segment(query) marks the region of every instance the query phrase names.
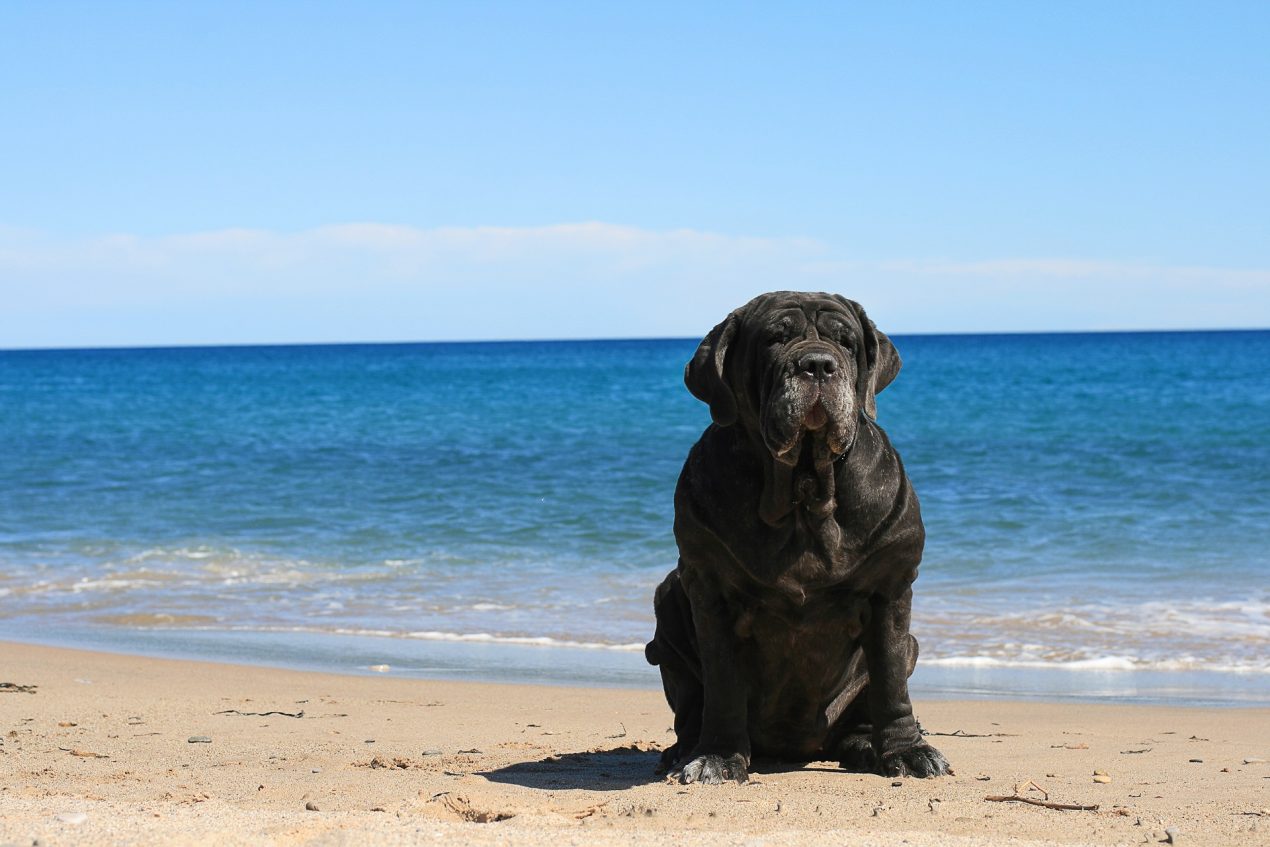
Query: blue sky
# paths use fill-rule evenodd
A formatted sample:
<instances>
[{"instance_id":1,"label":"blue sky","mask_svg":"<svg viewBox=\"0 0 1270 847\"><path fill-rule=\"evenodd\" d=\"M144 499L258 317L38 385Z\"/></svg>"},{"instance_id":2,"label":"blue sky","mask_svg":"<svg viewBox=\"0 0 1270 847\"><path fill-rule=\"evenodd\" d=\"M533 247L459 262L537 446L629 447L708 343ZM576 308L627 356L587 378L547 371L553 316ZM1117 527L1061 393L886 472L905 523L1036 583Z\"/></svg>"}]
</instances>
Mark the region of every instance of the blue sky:
<instances>
[{"instance_id":1,"label":"blue sky","mask_svg":"<svg viewBox=\"0 0 1270 847\"><path fill-rule=\"evenodd\" d=\"M895 333L1270 326L1270 4L1070 3L717 4L627 3L24 3L0 5L0 347L96 345L699 335L751 295L775 288L835 290L861 301L884 329Z\"/></svg>"}]
</instances>

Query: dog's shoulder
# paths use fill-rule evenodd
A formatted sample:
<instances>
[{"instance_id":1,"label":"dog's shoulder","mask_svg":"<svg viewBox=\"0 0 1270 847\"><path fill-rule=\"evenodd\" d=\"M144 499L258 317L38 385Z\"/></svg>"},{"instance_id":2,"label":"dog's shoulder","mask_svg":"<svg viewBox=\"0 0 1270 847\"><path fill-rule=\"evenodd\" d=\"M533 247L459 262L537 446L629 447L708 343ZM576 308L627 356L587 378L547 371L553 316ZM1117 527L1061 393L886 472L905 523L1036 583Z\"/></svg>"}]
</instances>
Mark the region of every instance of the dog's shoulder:
<instances>
[{"instance_id":1,"label":"dog's shoulder","mask_svg":"<svg viewBox=\"0 0 1270 847\"><path fill-rule=\"evenodd\" d=\"M698 551L720 546L744 548L758 544L763 530L758 514L758 503L762 488L762 467L751 450L741 440L737 429L710 425L691 449L681 471L675 493L675 534L681 546Z\"/></svg>"},{"instance_id":2,"label":"dog's shoulder","mask_svg":"<svg viewBox=\"0 0 1270 847\"><path fill-rule=\"evenodd\" d=\"M753 445L748 443L741 431L734 427L723 427L711 424L689 451L679 478L678 492L691 492L694 497L718 500L730 508L739 505L737 501L752 496L756 502L761 487L763 470L762 465Z\"/></svg>"},{"instance_id":3,"label":"dog's shoulder","mask_svg":"<svg viewBox=\"0 0 1270 847\"><path fill-rule=\"evenodd\" d=\"M866 418L860 430L855 447L844 459L842 468L837 475L837 504L841 522L868 534L859 547L863 555L859 570L860 578L876 586L880 593L898 596L915 580L924 549L925 531L918 498L906 472L901 458L884 430L875 422Z\"/></svg>"},{"instance_id":4,"label":"dog's shoulder","mask_svg":"<svg viewBox=\"0 0 1270 847\"><path fill-rule=\"evenodd\" d=\"M856 441L851 450L839 460L835 476L839 518L842 523L855 522L879 532L899 520L915 521L920 524L920 510L915 492L909 480L900 455L881 426L867 418L863 418Z\"/></svg>"}]
</instances>

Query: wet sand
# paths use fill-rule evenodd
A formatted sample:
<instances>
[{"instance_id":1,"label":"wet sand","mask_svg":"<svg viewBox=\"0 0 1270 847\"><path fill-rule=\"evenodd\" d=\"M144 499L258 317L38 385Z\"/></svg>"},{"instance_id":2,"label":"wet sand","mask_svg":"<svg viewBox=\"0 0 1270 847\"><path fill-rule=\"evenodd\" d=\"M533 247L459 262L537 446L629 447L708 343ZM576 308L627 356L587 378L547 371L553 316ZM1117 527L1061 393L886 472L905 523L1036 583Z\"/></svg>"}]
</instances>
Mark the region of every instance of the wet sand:
<instances>
[{"instance_id":1,"label":"wet sand","mask_svg":"<svg viewBox=\"0 0 1270 847\"><path fill-rule=\"evenodd\" d=\"M957 769L951 778L918 780L843 773L830 762L791 767L759 762L747 785L681 786L653 776L659 748L671 742L669 709L656 691L470 683L311 673L0 643L0 844L42 844L679 844L695 841L734 845L829 844L923 845L1160 843L1230 845L1270 844L1270 708L1209 709L1001 701L917 702L921 722ZM995 797L1096 808L1065 810Z\"/></svg>"}]
</instances>

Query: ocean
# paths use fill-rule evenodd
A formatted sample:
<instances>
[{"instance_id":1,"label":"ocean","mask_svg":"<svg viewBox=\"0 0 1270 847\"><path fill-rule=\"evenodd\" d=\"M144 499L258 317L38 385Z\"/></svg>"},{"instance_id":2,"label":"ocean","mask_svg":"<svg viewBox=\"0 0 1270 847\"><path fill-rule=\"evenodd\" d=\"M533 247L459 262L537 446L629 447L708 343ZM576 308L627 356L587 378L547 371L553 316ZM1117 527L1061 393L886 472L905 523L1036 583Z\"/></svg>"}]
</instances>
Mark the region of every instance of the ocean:
<instances>
[{"instance_id":1,"label":"ocean","mask_svg":"<svg viewBox=\"0 0 1270 847\"><path fill-rule=\"evenodd\" d=\"M402 675L657 686L639 650L652 633L652 588L675 563L672 495L682 460L710 417L682 385L682 369L697 340L646 340L25 351L0 351L0 639L370 674L372 666ZM878 399L879 419L901 453L922 503L929 541L915 592L913 629L923 648L913 691L926 696L1009 696L1203 703L1270 703L1270 331L892 337L905 362L901 375Z\"/></svg>"}]
</instances>

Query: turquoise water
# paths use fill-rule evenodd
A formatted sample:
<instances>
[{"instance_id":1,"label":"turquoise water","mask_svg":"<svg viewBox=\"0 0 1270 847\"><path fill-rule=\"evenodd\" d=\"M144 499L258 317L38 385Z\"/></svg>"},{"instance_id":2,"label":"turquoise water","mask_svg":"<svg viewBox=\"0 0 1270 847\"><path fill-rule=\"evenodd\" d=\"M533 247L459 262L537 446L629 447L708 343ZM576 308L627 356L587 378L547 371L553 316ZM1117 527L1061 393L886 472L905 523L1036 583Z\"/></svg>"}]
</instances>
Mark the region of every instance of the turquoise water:
<instances>
[{"instance_id":1,"label":"turquoise water","mask_svg":"<svg viewBox=\"0 0 1270 847\"><path fill-rule=\"evenodd\" d=\"M347 670L374 654L405 670L488 675L541 664L568 668L567 679L655 683L635 650L652 633L651 588L674 563L671 496L682 458L709 418L680 382L695 340L0 352L0 636L151 652L178 652ZM1062 668L1051 689L1107 678L1135 691L1145 681L1182 673L1241 699L1270 699L1270 374L1270 332L895 337L905 370L879 398L879 417L904 457L922 502L929 537L913 622L931 685L951 691L1017 688L1025 672Z\"/></svg>"}]
</instances>

